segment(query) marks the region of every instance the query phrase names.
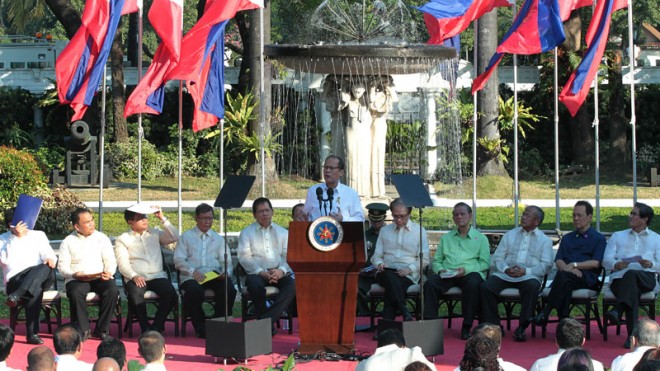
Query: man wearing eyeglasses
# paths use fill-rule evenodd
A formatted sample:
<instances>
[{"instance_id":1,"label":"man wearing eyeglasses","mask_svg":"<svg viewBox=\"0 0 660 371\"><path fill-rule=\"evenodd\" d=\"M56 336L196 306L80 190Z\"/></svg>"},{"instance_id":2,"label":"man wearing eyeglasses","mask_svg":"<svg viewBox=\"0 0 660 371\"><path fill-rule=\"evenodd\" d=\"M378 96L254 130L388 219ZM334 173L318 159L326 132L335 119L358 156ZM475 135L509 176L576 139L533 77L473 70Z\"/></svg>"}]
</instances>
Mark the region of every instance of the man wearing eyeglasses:
<instances>
[{"instance_id":1,"label":"man wearing eyeglasses","mask_svg":"<svg viewBox=\"0 0 660 371\"><path fill-rule=\"evenodd\" d=\"M610 288L617 301L615 308L606 313L607 319L617 325L625 312L626 325L628 337L623 347L630 349L630 337L639 316L639 299L642 294L651 291L660 291L656 278L656 274L660 268L660 235L648 228L654 216L654 210L646 204L637 202L630 213L628 220L630 228L613 234L607 243L603 260L603 266L610 272Z\"/></svg>"},{"instance_id":2,"label":"man wearing eyeglasses","mask_svg":"<svg viewBox=\"0 0 660 371\"><path fill-rule=\"evenodd\" d=\"M258 319L271 318L273 336L277 333L276 323L295 296L295 282L292 276L292 271L287 262L288 231L282 227L272 222L273 212L272 204L269 199L262 197L253 201L252 210L255 221L242 230L239 236L237 256L240 263L247 273L245 284L254 305ZM266 286L275 286L280 290L273 303L267 309L266 302Z\"/></svg>"},{"instance_id":3,"label":"man wearing eyeglasses","mask_svg":"<svg viewBox=\"0 0 660 371\"><path fill-rule=\"evenodd\" d=\"M124 218L131 230L124 233L115 240L115 251L119 270L125 281L125 287L129 305L133 308L142 332L152 330L164 332L164 324L168 314L177 302L177 294L167 274L164 270L161 246L171 249L171 245L178 241L178 231L163 214L159 207L149 207L142 204L130 206L124 213ZM159 297L158 307L154 317L153 323L149 325L144 297L146 290L154 291ZM163 229L149 227L147 213L152 213L161 222Z\"/></svg>"},{"instance_id":4,"label":"man wearing eyeglasses","mask_svg":"<svg viewBox=\"0 0 660 371\"><path fill-rule=\"evenodd\" d=\"M454 222L457 228L442 236L432 263L432 269L435 274L431 275L424 286L424 301L425 317L431 319L438 318L439 302L440 296L456 286L460 287L462 292L461 298L463 319L463 323L461 331L461 339L466 340L470 335L471 326L478 311L480 298L480 289L490 265L490 249L487 237L472 227L472 208L465 203L459 202L454 207L452 213Z\"/></svg>"},{"instance_id":5,"label":"man wearing eyeglasses","mask_svg":"<svg viewBox=\"0 0 660 371\"><path fill-rule=\"evenodd\" d=\"M213 207L203 202L195 210L195 216L196 226L183 233L174 253L174 261L176 269L180 272L180 288L184 293L183 298L190 313L197 337L205 339L205 316L202 306L204 298L204 291L208 289L214 292L214 317L224 317L228 311L231 316L231 310L237 293L231 279L232 260L229 248L225 249L225 239L212 229L214 216ZM224 269L225 257L225 252L227 260L227 273ZM227 301L225 301L225 286L227 290Z\"/></svg>"},{"instance_id":6,"label":"man wearing eyeglasses","mask_svg":"<svg viewBox=\"0 0 660 371\"><path fill-rule=\"evenodd\" d=\"M307 215L308 221L313 221L323 216L329 216L340 222L345 221L357 221L364 222L364 216L359 196L356 191L348 186L341 183L340 179L344 176L345 166L343 159L335 155L331 155L326 158L323 168L324 183L317 184L309 188L305 203L304 211Z\"/></svg>"},{"instance_id":7,"label":"man wearing eyeglasses","mask_svg":"<svg viewBox=\"0 0 660 371\"><path fill-rule=\"evenodd\" d=\"M419 260L420 242L422 246L423 257L422 266L427 266L429 262L429 249L426 230L418 224L410 220L411 207L406 206L401 199L397 198L390 203L390 209L394 224L387 225L380 230L375 251L371 260L372 264L377 268L376 281L385 288L383 315L384 319L392 320L396 317L397 311L402 315L404 321L409 321L413 319L406 306L406 293L409 287L419 282L420 278L420 265Z\"/></svg>"}]
</instances>

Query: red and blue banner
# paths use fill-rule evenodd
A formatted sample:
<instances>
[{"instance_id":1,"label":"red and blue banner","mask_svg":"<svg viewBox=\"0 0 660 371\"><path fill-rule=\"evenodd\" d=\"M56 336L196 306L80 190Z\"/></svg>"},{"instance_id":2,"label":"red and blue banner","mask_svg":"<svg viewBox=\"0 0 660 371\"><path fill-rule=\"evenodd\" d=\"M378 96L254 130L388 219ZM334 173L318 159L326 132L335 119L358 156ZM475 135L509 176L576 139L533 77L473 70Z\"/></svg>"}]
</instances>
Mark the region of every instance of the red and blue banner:
<instances>
[{"instance_id":1,"label":"red and blue banner","mask_svg":"<svg viewBox=\"0 0 660 371\"><path fill-rule=\"evenodd\" d=\"M624 8L628 5L626 0L600 0L597 4L590 24L587 32L586 39L588 47L582 61L570 77L559 96L559 100L566 106L573 117L575 116L586 98L597 74L604 52L607 42L611 21L611 16L612 12Z\"/></svg>"},{"instance_id":2,"label":"red and blue banner","mask_svg":"<svg viewBox=\"0 0 660 371\"><path fill-rule=\"evenodd\" d=\"M416 8L424 12L424 18L430 37L427 44L441 44L446 40L461 33L475 20L497 7L508 6L513 5L513 0L431 0L426 4Z\"/></svg>"}]
</instances>

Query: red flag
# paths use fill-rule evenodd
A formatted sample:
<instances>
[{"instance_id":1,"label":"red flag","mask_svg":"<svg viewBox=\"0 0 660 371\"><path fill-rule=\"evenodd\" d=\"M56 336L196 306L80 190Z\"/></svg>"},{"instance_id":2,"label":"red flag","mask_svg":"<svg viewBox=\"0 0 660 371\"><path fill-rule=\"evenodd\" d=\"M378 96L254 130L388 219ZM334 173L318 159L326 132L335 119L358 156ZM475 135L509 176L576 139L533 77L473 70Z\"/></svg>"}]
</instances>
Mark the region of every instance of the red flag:
<instances>
[{"instance_id":1,"label":"red flag","mask_svg":"<svg viewBox=\"0 0 660 371\"><path fill-rule=\"evenodd\" d=\"M587 34L587 41L588 47L584 57L577 68L570 76L568 81L560 94L559 99L568 109L572 117L574 117L588 95L591 86L595 78L603 56L609 33L612 12L627 6L627 0L602 0L597 3Z\"/></svg>"},{"instance_id":2,"label":"red flag","mask_svg":"<svg viewBox=\"0 0 660 371\"><path fill-rule=\"evenodd\" d=\"M560 12L560 16L562 21L566 21L570 16L573 10L575 10L579 8L593 5L593 0L559 0Z\"/></svg>"},{"instance_id":3,"label":"red flag","mask_svg":"<svg viewBox=\"0 0 660 371\"><path fill-rule=\"evenodd\" d=\"M151 6L148 16L149 20L162 41L168 49L173 59L179 61L180 49L182 35L183 11L183 0L155 0Z\"/></svg>"}]
</instances>

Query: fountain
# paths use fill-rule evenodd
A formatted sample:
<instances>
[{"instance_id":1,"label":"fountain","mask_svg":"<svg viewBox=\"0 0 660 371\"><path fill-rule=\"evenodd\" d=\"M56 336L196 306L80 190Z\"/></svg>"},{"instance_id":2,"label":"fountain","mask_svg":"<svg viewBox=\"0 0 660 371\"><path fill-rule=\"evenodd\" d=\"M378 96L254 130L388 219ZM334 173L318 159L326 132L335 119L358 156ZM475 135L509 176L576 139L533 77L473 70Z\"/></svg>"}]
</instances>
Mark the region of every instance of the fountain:
<instances>
[{"instance_id":1,"label":"fountain","mask_svg":"<svg viewBox=\"0 0 660 371\"><path fill-rule=\"evenodd\" d=\"M306 45L267 45L264 50L267 57L294 71L288 78L288 84L301 91L312 89L316 90L314 102L317 119L325 135L321 136L321 162L330 152L346 158L346 183L357 191L360 196L367 198L382 198L385 194L385 155L388 120L426 122L424 149L432 160L425 164L425 174L420 174L425 180L437 177L436 106L437 92L454 87L440 76L448 60L456 60L456 50L443 46L411 43L422 39L408 7L400 0L326 0L316 10L310 20L310 34L314 43ZM443 151L461 152L447 147ZM417 110L406 108L412 104Z\"/></svg>"}]
</instances>

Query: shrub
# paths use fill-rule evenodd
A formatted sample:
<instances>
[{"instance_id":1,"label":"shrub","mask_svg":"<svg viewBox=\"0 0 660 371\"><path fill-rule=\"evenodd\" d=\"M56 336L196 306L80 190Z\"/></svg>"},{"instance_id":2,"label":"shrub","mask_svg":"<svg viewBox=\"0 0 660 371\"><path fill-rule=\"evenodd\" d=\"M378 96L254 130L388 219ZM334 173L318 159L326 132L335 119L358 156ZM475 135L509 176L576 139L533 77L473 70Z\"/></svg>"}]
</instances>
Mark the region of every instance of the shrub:
<instances>
[{"instance_id":1,"label":"shrub","mask_svg":"<svg viewBox=\"0 0 660 371\"><path fill-rule=\"evenodd\" d=\"M72 227L70 221L70 214L78 207L85 207L84 203L80 201L77 195L70 191L64 186L59 185L52 189L45 189L43 194L39 195L44 201L41 212L36 222L35 229L42 230L51 238L55 238L62 237L72 231Z\"/></svg>"},{"instance_id":2,"label":"shrub","mask_svg":"<svg viewBox=\"0 0 660 371\"><path fill-rule=\"evenodd\" d=\"M44 176L37 162L31 154L10 147L0 146L0 208L4 209L14 205L20 194L34 195L47 188Z\"/></svg>"},{"instance_id":3,"label":"shrub","mask_svg":"<svg viewBox=\"0 0 660 371\"><path fill-rule=\"evenodd\" d=\"M106 145L106 153L108 157L108 163L112 169L114 176L120 179L124 179L129 178L136 179L138 171L138 147L137 138L133 137L129 137L127 141ZM155 146L144 139L142 142L142 178L145 180L151 180L162 175L162 167L164 159L156 150Z\"/></svg>"}]
</instances>

